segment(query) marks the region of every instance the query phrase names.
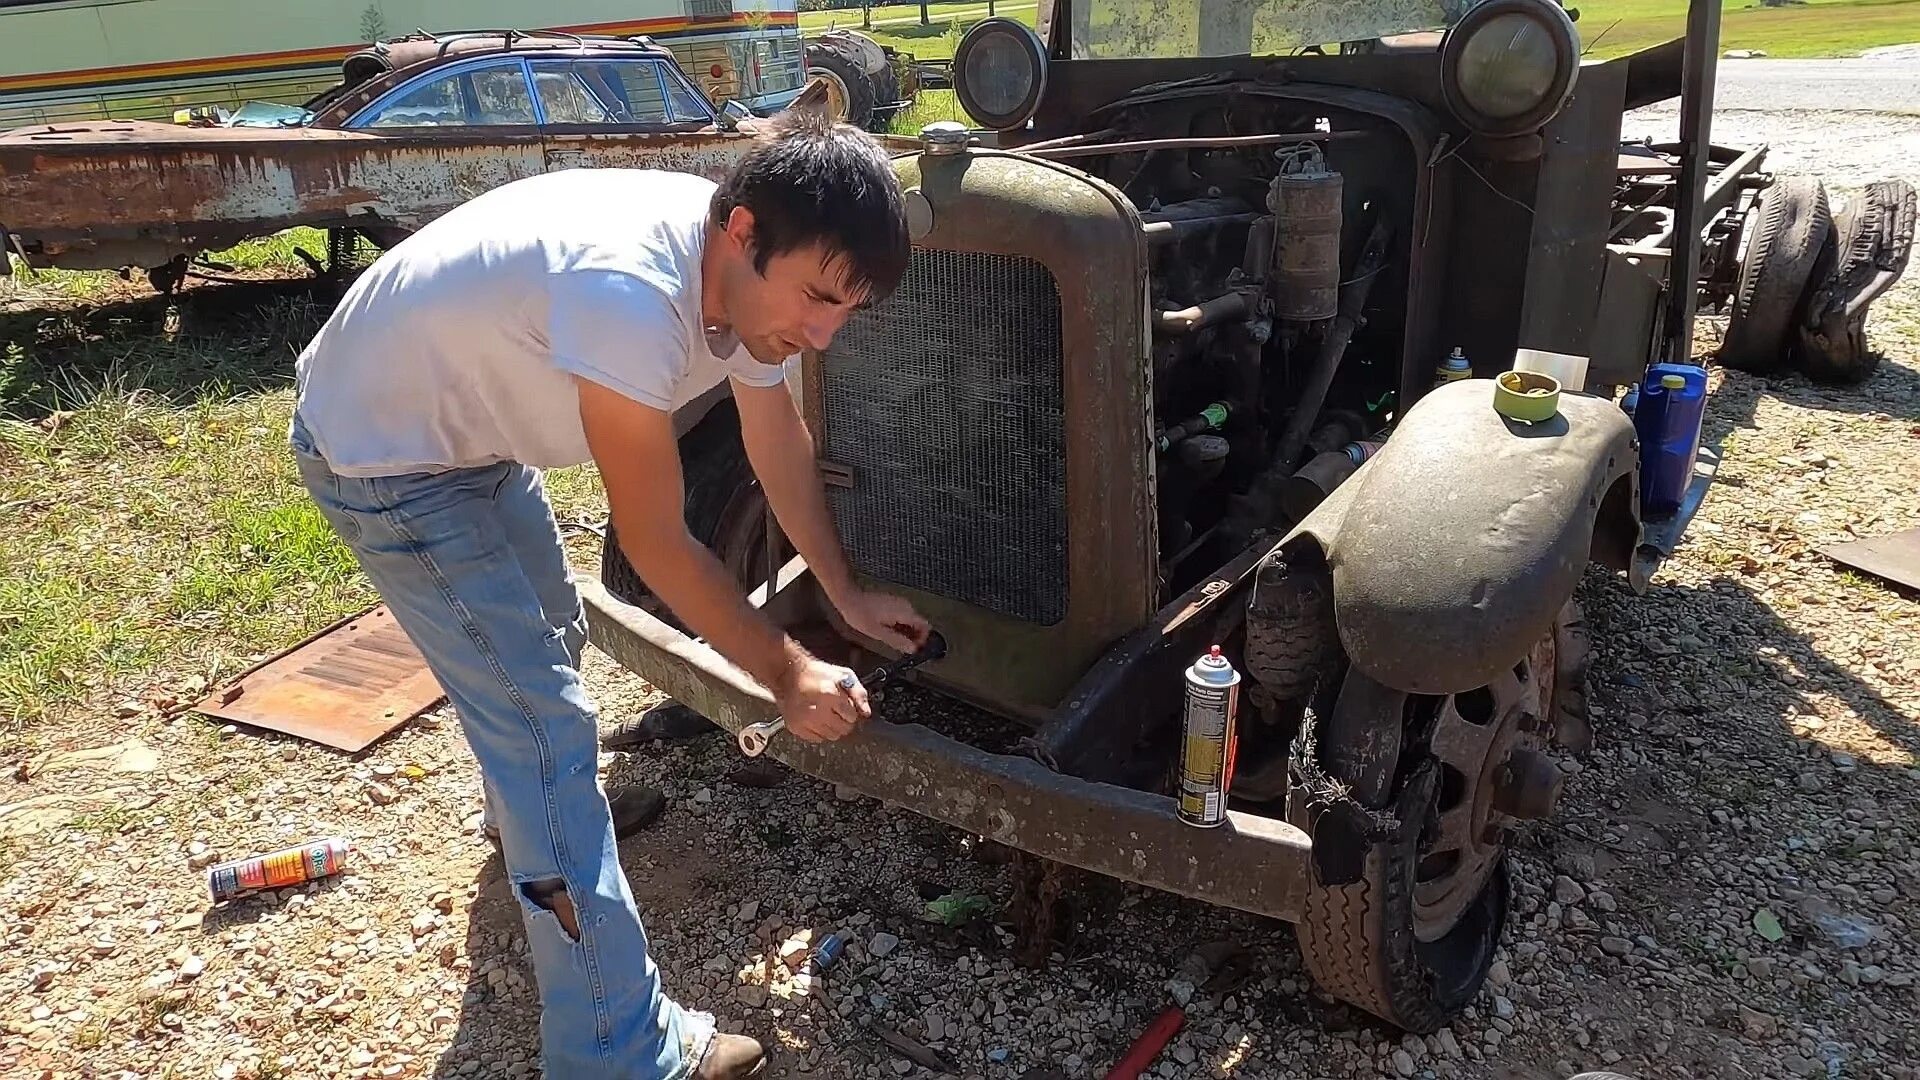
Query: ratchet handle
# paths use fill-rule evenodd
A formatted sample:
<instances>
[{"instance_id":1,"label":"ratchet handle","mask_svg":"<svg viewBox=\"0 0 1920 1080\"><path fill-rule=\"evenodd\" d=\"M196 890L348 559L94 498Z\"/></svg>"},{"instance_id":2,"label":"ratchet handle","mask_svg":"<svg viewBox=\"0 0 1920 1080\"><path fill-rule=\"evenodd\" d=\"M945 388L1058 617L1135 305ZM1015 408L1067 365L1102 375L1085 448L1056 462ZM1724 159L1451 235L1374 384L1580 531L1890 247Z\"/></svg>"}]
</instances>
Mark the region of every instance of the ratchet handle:
<instances>
[{"instance_id":1,"label":"ratchet handle","mask_svg":"<svg viewBox=\"0 0 1920 1080\"><path fill-rule=\"evenodd\" d=\"M784 728L784 719L776 719L772 721L757 723L745 726L737 734L737 742L742 752L750 757L758 757L766 750L772 736Z\"/></svg>"},{"instance_id":2,"label":"ratchet handle","mask_svg":"<svg viewBox=\"0 0 1920 1080\"><path fill-rule=\"evenodd\" d=\"M919 651L881 666L864 680L864 686L873 687L924 662L940 658L946 654L946 641L936 630ZM750 757L757 757L765 752L773 735L784 729L784 717L771 721L746 725L737 734L737 743L742 752ZM854 676L850 674L840 680L839 688L850 693L857 684Z\"/></svg>"}]
</instances>

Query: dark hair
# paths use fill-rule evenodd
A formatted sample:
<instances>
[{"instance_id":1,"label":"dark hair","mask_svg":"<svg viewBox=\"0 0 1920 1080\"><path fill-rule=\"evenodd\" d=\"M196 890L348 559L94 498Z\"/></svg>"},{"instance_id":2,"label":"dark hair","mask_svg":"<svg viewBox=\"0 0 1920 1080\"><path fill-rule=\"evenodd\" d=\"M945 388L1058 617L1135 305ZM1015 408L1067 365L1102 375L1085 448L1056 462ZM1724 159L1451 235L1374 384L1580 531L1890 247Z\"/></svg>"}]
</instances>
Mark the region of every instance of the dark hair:
<instances>
[{"instance_id":1,"label":"dark hair","mask_svg":"<svg viewBox=\"0 0 1920 1080\"><path fill-rule=\"evenodd\" d=\"M891 295L905 271L911 251L902 194L885 151L874 138L855 126L834 122L810 108L792 108L756 125L762 134L759 142L719 185L710 202L710 222L723 227L734 206L744 207L754 215L755 269L763 274L770 257L817 243L845 262L845 284L877 301Z\"/></svg>"}]
</instances>

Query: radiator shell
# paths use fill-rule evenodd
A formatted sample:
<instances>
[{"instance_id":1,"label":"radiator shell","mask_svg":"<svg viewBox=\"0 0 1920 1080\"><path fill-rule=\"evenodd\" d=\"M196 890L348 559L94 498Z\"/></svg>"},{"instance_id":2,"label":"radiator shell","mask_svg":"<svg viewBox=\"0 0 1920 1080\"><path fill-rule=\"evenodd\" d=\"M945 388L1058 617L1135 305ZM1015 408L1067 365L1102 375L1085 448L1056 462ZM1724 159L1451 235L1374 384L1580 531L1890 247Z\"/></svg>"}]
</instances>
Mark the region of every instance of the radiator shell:
<instances>
[{"instance_id":1,"label":"radiator shell","mask_svg":"<svg viewBox=\"0 0 1920 1080\"><path fill-rule=\"evenodd\" d=\"M825 352L805 357L805 409L828 482L828 504L857 575L872 586L905 594L942 630L952 650L948 658L923 670L928 680L1005 714L1035 719L1046 716L1111 643L1150 619L1160 599L1154 501L1146 246L1137 212L1114 188L1068 166L1000 151L972 150L961 154L900 156L894 164L921 227L908 276L889 299L854 317Z\"/></svg>"}]
</instances>

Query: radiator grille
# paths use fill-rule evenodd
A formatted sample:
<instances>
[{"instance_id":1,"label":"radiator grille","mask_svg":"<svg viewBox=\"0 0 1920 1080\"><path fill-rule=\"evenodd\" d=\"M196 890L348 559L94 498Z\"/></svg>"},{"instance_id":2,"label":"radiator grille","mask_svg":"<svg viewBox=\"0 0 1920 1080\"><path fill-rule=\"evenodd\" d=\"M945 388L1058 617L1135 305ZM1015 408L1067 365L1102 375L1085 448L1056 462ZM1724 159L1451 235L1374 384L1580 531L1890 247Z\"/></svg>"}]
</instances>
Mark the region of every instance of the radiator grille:
<instances>
[{"instance_id":1,"label":"radiator grille","mask_svg":"<svg viewBox=\"0 0 1920 1080\"><path fill-rule=\"evenodd\" d=\"M886 302L848 320L823 360L824 457L852 470L852 488L828 487L830 508L854 566L865 574L1041 624L1056 623L1065 615L1068 587L1061 305L1056 283L1042 263L1019 257L916 249L903 283Z\"/></svg>"}]
</instances>

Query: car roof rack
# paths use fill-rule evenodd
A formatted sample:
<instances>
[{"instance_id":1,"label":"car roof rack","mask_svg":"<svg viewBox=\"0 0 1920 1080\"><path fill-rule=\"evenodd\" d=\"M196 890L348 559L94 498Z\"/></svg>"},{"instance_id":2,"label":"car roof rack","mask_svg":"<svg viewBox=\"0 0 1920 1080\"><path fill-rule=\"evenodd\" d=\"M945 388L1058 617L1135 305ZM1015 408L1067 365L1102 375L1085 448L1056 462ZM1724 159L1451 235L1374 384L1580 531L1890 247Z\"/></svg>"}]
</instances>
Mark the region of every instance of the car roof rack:
<instances>
[{"instance_id":1,"label":"car roof rack","mask_svg":"<svg viewBox=\"0 0 1920 1080\"><path fill-rule=\"evenodd\" d=\"M661 47L647 35L587 35L555 30L527 30L511 28L493 28L434 33L421 30L416 33L436 42L443 56L453 44L461 41L481 38L501 37L504 50L511 51L520 39L555 39L571 43L577 47L624 47L655 50Z\"/></svg>"}]
</instances>

